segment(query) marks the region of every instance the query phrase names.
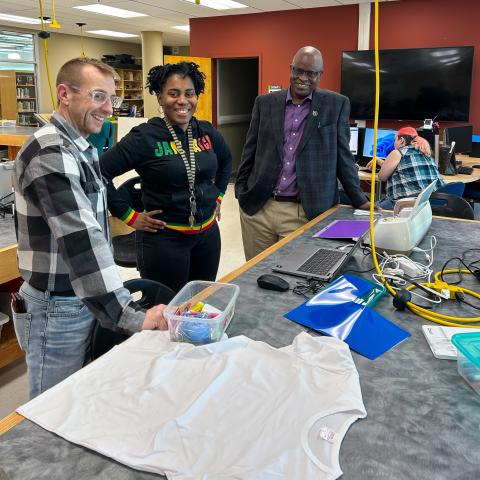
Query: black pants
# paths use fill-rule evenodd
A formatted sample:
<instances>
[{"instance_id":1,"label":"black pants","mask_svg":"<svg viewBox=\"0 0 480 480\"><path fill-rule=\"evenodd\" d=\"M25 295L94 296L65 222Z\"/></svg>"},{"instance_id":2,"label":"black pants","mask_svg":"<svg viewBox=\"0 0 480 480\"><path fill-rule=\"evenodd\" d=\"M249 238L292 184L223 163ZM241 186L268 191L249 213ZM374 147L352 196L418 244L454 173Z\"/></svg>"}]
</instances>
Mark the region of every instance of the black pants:
<instances>
[{"instance_id":1,"label":"black pants","mask_svg":"<svg viewBox=\"0 0 480 480\"><path fill-rule=\"evenodd\" d=\"M220 232L216 222L212 227L201 233L192 235L179 232L167 228L154 233L136 231L137 264L142 278L154 280L166 285L177 293L187 282L194 280L206 280L215 281L218 269L221 249Z\"/></svg>"}]
</instances>

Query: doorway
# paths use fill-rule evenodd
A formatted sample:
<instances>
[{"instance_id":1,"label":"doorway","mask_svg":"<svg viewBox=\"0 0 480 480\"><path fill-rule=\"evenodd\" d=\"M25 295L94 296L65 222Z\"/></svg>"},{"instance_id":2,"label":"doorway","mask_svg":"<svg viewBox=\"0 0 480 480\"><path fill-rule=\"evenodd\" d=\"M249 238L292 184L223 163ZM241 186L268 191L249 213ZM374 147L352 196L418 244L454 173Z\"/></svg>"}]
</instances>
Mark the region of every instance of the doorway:
<instances>
[{"instance_id":1,"label":"doorway","mask_svg":"<svg viewBox=\"0 0 480 480\"><path fill-rule=\"evenodd\" d=\"M231 150L233 162L232 169L232 178L235 179L250 122L254 102L259 92L259 61L257 56L252 58L224 58L216 60L217 82L217 94L216 98L217 112L217 128L224 138Z\"/></svg>"}]
</instances>

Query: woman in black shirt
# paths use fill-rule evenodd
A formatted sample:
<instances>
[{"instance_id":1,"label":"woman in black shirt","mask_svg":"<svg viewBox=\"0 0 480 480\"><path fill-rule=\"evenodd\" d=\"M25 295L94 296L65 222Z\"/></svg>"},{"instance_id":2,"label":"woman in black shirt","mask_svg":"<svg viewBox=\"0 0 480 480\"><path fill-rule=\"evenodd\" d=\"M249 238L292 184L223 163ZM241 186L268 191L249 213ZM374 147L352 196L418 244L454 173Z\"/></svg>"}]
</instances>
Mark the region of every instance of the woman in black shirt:
<instances>
[{"instance_id":1,"label":"woman in black shirt","mask_svg":"<svg viewBox=\"0 0 480 480\"><path fill-rule=\"evenodd\" d=\"M218 224L220 206L231 172L231 156L230 151L222 136L209 122L197 120L194 116L199 95L204 91L204 75L195 63L182 62L152 68L148 74L147 86L151 94L155 94L164 113L164 118L154 117L146 123L136 127L101 158L102 173L107 182L108 206L111 213L137 230L137 264L142 277L158 281L177 291L187 282L193 280L215 280L218 269L221 245ZM134 169L141 178L144 212L137 212L119 195L112 182L113 178Z\"/></svg>"}]
</instances>

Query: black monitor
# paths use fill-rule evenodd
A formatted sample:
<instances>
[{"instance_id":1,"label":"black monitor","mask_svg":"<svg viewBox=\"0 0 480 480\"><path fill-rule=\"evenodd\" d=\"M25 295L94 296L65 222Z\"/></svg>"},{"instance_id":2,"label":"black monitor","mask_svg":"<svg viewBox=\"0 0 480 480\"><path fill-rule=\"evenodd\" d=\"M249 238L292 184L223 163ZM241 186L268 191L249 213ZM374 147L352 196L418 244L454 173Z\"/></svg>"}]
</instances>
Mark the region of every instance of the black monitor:
<instances>
[{"instance_id":1,"label":"black monitor","mask_svg":"<svg viewBox=\"0 0 480 480\"><path fill-rule=\"evenodd\" d=\"M422 120L435 117L439 120L469 122L470 99L474 46L453 46L449 47L379 50L380 68L380 99L379 118L401 120ZM373 49L363 51L343 51L342 56L341 79L341 93L350 98L352 119L373 119L375 98L375 66Z\"/></svg>"},{"instance_id":2,"label":"black monitor","mask_svg":"<svg viewBox=\"0 0 480 480\"><path fill-rule=\"evenodd\" d=\"M425 129L422 127L420 127L416 129L419 136L423 138L429 142L432 152L434 152L435 148L435 134L433 130L431 129Z\"/></svg>"},{"instance_id":3,"label":"black monitor","mask_svg":"<svg viewBox=\"0 0 480 480\"><path fill-rule=\"evenodd\" d=\"M458 126L448 127L444 129L444 144L448 145L452 145L452 142L455 142L455 153L470 153L472 150L472 145L473 125L465 125L463 126Z\"/></svg>"}]
</instances>

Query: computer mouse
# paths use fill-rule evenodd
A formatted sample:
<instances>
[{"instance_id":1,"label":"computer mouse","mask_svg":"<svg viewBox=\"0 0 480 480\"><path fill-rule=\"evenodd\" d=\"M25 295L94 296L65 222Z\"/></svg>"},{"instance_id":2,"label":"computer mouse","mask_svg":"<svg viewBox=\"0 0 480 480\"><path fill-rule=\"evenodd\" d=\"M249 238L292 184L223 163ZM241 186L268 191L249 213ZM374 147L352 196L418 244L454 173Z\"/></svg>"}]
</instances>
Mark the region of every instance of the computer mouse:
<instances>
[{"instance_id":1,"label":"computer mouse","mask_svg":"<svg viewBox=\"0 0 480 480\"><path fill-rule=\"evenodd\" d=\"M276 275L270 274L264 274L257 278L257 283L259 287L264 289L278 291L283 292L289 290L290 286L288 282L282 278Z\"/></svg>"}]
</instances>

